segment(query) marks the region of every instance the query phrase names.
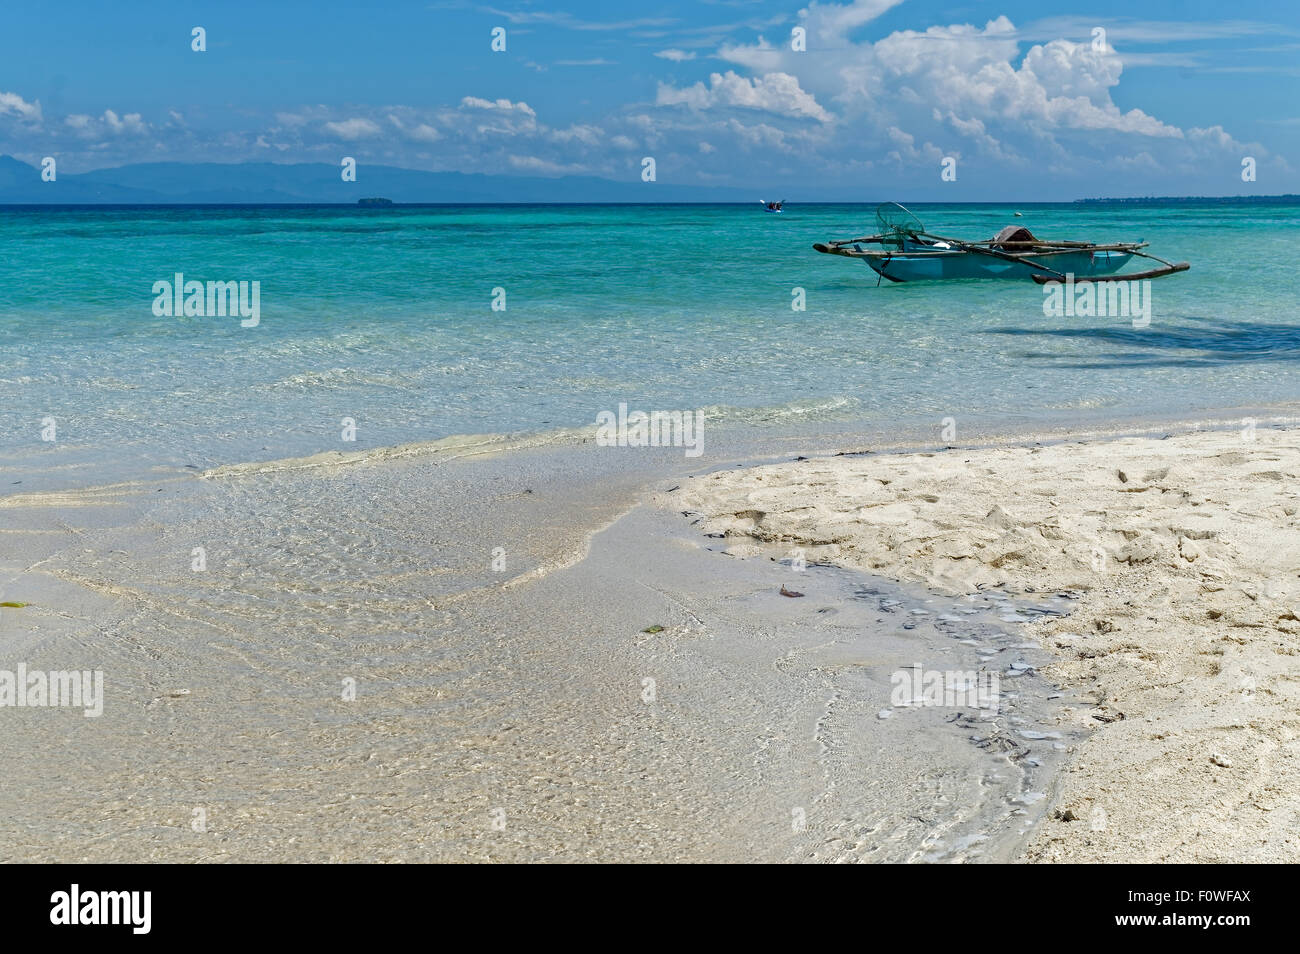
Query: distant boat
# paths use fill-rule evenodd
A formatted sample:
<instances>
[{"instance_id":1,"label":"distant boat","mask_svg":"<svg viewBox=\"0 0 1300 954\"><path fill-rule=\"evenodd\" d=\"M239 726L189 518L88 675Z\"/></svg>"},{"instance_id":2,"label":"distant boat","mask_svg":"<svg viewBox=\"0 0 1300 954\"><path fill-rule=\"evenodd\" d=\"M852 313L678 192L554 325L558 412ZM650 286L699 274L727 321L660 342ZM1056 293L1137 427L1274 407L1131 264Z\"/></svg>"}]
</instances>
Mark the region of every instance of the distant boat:
<instances>
[{"instance_id":1,"label":"distant boat","mask_svg":"<svg viewBox=\"0 0 1300 954\"><path fill-rule=\"evenodd\" d=\"M764 205L764 211L772 213L779 213L783 212L784 199L778 202L769 202L759 199L760 203Z\"/></svg>"},{"instance_id":2,"label":"distant boat","mask_svg":"<svg viewBox=\"0 0 1300 954\"><path fill-rule=\"evenodd\" d=\"M359 199L357 205L364 207L381 207L392 206L394 202L390 199L381 197L369 197Z\"/></svg>"},{"instance_id":3,"label":"distant boat","mask_svg":"<svg viewBox=\"0 0 1300 954\"><path fill-rule=\"evenodd\" d=\"M917 217L896 202L879 205L875 214L880 233L871 236L813 244L816 251L862 259L873 271L893 282L958 279L1031 279L1041 284L1053 281L1065 281L1071 274L1075 283L1135 280L1160 277L1189 269L1188 262L1172 263L1140 251L1148 242L1103 244L1075 241L1040 240L1022 226L1006 226L990 241L971 242L929 234ZM1139 272L1115 274L1135 256L1152 259L1165 267ZM863 250L862 245L878 244L882 250Z\"/></svg>"}]
</instances>

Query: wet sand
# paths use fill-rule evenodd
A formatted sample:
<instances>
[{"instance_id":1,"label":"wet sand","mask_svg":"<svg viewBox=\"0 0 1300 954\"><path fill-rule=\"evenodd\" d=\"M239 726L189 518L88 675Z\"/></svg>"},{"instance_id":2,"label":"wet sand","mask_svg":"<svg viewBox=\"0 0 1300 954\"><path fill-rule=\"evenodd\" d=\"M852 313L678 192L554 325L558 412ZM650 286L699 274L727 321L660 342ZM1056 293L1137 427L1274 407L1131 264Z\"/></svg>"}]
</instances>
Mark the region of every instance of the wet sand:
<instances>
[{"instance_id":1,"label":"wet sand","mask_svg":"<svg viewBox=\"0 0 1300 954\"><path fill-rule=\"evenodd\" d=\"M17 494L3 498L3 597L31 605L0 611L0 667L103 669L105 714L88 719L77 709L3 709L6 776L0 787L0 858L12 861L826 861L997 860L1013 856L1049 803L1059 765L1078 733L1022 733L1057 721L1053 687L1034 669L1049 660L1004 621L1006 597L961 603L827 566L796 570L781 552L735 560L680 512L678 486L694 463L666 453L655 460L587 445L466 454L463 447L215 471L83 491ZM891 710L891 673L912 665L976 671L1018 662L995 716L956 708ZM647 465L672 476L646 484ZM206 568L194 570L194 547L203 547Z\"/></svg>"},{"instance_id":2,"label":"wet sand","mask_svg":"<svg viewBox=\"0 0 1300 954\"><path fill-rule=\"evenodd\" d=\"M0 859L75 861L952 861L1246 858L1291 851L1289 625L1283 613L1247 620L1243 610L1288 597L1290 584L1267 581L1288 567L1293 445L1262 429L1255 448L1219 447L1220 436L834 458L755 467L702 466L669 451L471 441L162 476L95 489L0 497L0 598L31 604L0 611L0 667L103 669L106 703L97 720L72 709L1 709L6 776L0 784ZM971 575L957 551L907 547L919 520L974 548L1011 537L1071 554L1095 536L1114 560L1103 583L1075 563L1018 561L1015 546ZM901 705L890 679L912 665L942 671L997 673L1002 685L996 714L957 705ZM1168 502L1201 491L1217 537L1165 533L1186 515ZM1219 589L1172 562L1184 539L1200 548L1196 573L1215 566ZM1074 516L1064 543L1030 502ZM1269 526L1268 552L1243 564L1245 544ZM1208 629L1197 611L1224 605ZM1110 478L1122 455L1130 482ZM1251 598L1241 581L1267 584Z\"/></svg>"}]
</instances>

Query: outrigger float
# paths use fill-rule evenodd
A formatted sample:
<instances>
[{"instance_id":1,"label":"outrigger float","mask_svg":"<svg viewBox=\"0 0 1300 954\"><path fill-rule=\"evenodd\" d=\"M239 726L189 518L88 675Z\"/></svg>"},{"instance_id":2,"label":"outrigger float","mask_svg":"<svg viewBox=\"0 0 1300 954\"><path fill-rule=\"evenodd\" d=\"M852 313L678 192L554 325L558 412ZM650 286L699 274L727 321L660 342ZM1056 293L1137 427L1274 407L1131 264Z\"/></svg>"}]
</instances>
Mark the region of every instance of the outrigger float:
<instances>
[{"instance_id":1,"label":"outrigger float","mask_svg":"<svg viewBox=\"0 0 1300 954\"><path fill-rule=\"evenodd\" d=\"M1140 250L1150 245L1146 242L1103 244L1038 239L1022 226L1006 226L990 241L972 242L930 234L917 217L898 203L886 203L876 209L877 235L813 244L816 251L861 259L882 278L897 282L961 279L1031 279L1040 284L1073 278L1073 283L1141 280L1161 277L1190 269L1187 262L1172 263ZM1134 256L1159 262L1162 267L1138 272L1118 273ZM880 245L880 250L864 249L863 245Z\"/></svg>"}]
</instances>

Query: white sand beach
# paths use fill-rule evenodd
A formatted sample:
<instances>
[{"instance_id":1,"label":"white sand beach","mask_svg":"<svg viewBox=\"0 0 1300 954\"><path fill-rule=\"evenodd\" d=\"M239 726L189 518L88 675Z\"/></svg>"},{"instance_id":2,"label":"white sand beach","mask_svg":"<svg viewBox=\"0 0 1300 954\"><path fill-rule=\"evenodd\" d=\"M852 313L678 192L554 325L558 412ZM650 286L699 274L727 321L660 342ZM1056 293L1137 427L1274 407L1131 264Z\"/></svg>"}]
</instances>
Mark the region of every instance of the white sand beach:
<instances>
[{"instance_id":1,"label":"white sand beach","mask_svg":"<svg viewBox=\"0 0 1300 954\"><path fill-rule=\"evenodd\" d=\"M1093 730L1068 766L1055 810L1029 843L1022 857L1033 862L1293 862L1300 858L1300 668L1300 429L1262 429L928 453L841 456L709 474L690 481L684 505L705 515L704 528L726 535L732 553L742 555L773 541L807 547L808 560L823 560L959 595L993 587L1022 591L1079 593L1078 609L1067 617L1040 620L1028 629L1061 659L1046 674L1096 704L1070 707L1063 720Z\"/></svg>"},{"instance_id":2,"label":"white sand beach","mask_svg":"<svg viewBox=\"0 0 1300 954\"><path fill-rule=\"evenodd\" d=\"M1021 436L989 449L887 450L756 465L742 459L706 473L680 454L651 458L582 442L518 447L495 441L461 441L251 465L71 491L15 493L0 499L0 599L29 605L0 610L0 668L103 670L102 717L71 709L7 709L0 798L0 859L84 861L1138 861L1291 861L1300 853L1295 660L1300 639L1300 429L1259 428L1035 444ZM1004 678L1004 709L995 720L891 704L891 674L914 664L967 671L993 659L1028 667ZM1023 624L1013 606L1066 607ZM798 547L809 567L796 573L786 559Z\"/></svg>"}]
</instances>

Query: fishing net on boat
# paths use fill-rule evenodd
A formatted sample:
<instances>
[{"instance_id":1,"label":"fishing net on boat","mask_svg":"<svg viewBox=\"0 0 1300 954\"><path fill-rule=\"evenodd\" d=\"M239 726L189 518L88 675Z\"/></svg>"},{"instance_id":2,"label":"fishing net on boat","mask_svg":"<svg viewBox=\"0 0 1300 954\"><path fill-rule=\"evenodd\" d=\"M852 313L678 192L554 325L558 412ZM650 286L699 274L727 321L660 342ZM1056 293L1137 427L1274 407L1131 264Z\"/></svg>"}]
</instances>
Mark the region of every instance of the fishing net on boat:
<instances>
[{"instance_id":1,"label":"fishing net on boat","mask_svg":"<svg viewBox=\"0 0 1300 954\"><path fill-rule=\"evenodd\" d=\"M879 233L901 243L903 239L925 232L924 224L913 214L898 203L891 202L879 205L876 210L876 220Z\"/></svg>"}]
</instances>

